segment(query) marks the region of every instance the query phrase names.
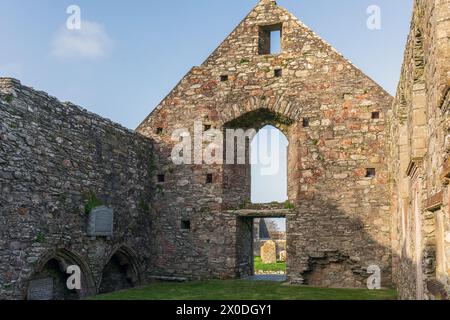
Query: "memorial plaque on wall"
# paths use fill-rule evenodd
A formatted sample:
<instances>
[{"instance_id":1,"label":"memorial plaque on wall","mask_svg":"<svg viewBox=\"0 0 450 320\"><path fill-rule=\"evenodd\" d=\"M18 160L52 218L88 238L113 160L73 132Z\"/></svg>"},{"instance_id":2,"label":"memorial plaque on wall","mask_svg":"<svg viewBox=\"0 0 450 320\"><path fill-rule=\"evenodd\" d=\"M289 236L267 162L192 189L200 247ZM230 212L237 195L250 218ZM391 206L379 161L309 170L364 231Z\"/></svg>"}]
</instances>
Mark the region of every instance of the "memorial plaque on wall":
<instances>
[{"instance_id":1,"label":"memorial plaque on wall","mask_svg":"<svg viewBox=\"0 0 450 320\"><path fill-rule=\"evenodd\" d=\"M34 280L30 281L28 292L28 300L53 300L53 292L54 288L53 283L53 279L51 278L46 278L44 279Z\"/></svg>"},{"instance_id":2,"label":"memorial plaque on wall","mask_svg":"<svg viewBox=\"0 0 450 320\"><path fill-rule=\"evenodd\" d=\"M113 234L113 210L109 208L102 206L103 207L98 207L92 210L89 216L88 229L88 236L93 237L103 236L106 237L111 237Z\"/></svg>"}]
</instances>

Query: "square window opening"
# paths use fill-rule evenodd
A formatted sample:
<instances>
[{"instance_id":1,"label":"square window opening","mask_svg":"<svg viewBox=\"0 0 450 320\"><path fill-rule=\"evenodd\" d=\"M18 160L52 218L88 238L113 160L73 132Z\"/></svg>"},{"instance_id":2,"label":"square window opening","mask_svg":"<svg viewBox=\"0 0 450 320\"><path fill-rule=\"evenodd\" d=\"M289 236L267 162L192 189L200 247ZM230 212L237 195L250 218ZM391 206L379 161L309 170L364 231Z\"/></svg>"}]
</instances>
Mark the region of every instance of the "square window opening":
<instances>
[{"instance_id":1,"label":"square window opening","mask_svg":"<svg viewBox=\"0 0 450 320\"><path fill-rule=\"evenodd\" d=\"M206 183L208 184L212 184L213 182L213 174L207 174L206 177Z\"/></svg>"},{"instance_id":2,"label":"square window opening","mask_svg":"<svg viewBox=\"0 0 450 320\"><path fill-rule=\"evenodd\" d=\"M380 112L372 112L372 119L380 119Z\"/></svg>"},{"instance_id":3,"label":"square window opening","mask_svg":"<svg viewBox=\"0 0 450 320\"><path fill-rule=\"evenodd\" d=\"M303 118L303 127L306 128L310 126L310 119L308 118Z\"/></svg>"},{"instance_id":4,"label":"square window opening","mask_svg":"<svg viewBox=\"0 0 450 320\"><path fill-rule=\"evenodd\" d=\"M221 75L220 77L220 81L223 82L227 82L229 79L228 75Z\"/></svg>"},{"instance_id":5,"label":"square window opening","mask_svg":"<svg viewBox=\"0 0 450 320\"><path fill-rule=\"evenodd\" d=\"M156 129L156 134L159 135L161 135L163 132L163 128L159 127Z\"/></svg>"},{"instance_id":6,"label":"square window opening","mask_svg":"<svg viewBox=\"0 0 450 320\"><path fill-rule=\"evenodd\" d=\"M191 224L190 220L182 220L181 223L181 228L182 230L186 230L186 231L191 229Z\"/></svg>"},{"instance_id":7,"label":"square window opening","mask_svg":"<svg viewBox=\"0 0 450 320\"><path fill-rule=\"evenodd\" d=\"M275 69L274 72L274 76L277 77L282 77L282 69Z\"/></svg>"},{"instance_id":8,"label":"square window opening","mask_svg":"<svg viewBox=\"0 0 450 320\"><path fill-rule=\"evenodd\" d=\"M366 178L374 178L376 175L376 169L374 168L367 168L366 171Z\"/></svg>"},{"instance_id":9,"label":"square window opening","mask_svg":"<svg viewBox=\"0 0 450 320\"><path fill-rule=\"evenodd\" d=\"M274 24L276 25L262 26L259 29L259 55L265 55L269 54L274 55L281 53L282 47L281 45L282 41L282 24Z\"/></svg>"},{"instance_id":10,"label":"square window opening","mask_svg":"<svg viewBox=\"0 0 450 320\"><path fill-rule=\"evenodd\" d=\"M160 184L161 183L165 182L165 175L163 174L158 174L157 176L157 180Z\"/></svg>"}]
</instances>

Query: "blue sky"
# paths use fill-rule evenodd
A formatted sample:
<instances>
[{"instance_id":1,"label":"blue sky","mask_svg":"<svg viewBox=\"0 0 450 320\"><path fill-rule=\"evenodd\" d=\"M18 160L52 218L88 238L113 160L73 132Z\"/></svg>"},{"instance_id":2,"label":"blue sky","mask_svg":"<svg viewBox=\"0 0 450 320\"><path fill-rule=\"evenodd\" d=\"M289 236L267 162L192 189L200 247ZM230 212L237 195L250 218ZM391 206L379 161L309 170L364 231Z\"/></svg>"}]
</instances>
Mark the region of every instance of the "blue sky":
<instances>
[{"instance_id":1,"label":"blue sky","mask_svg":"<svg viewBox=\"0 0 450 320\"><path fill-rule=\"evenodd\" d=\"M201 64L256 4L259 0L135 0L131 1L81 0L0 0L0 76L10 76L20 79L24 84L47 92L63 101L70 101L133 130L177 83L192 66ZM278 0L278 4L289 10L390 93L395 94L412 12L412 0ZM68 5L77 4L81 9L81 18L86 27L86 38L76 47L78 54L70 54L64 27L69 16L66 12ZM381 10L381 30L369 30L366 25L368 15L366 11L369 5L378 5ZM281 181L274 189L283 191L275 195L272 189L262 193L261 198L282 197L284 188Z\"/></svg>"},{"instance_id":2,"label":"blue sky","mask_svg":"<svg viewBox=\"0 0 450 320\"><path fill-rule=\"evenodd\" d=\"M192 66L201 64L252 8L258 0L136 0L132 1L80 0L0 0L0 75L18 77L24 84L46 91L64 101L71 101L132 129L136 127ZM279 0L278 4L289 10L391 93L395 93L412 10L412 0ZM55 55L53 45L68 17L66 10L70 4L77 4L81 9L81 19L101 26L109 41L102 55L95 57L67 57ZM382 29L374 31L366 28L367 15L366 10L371 3L381 7Z\"/></svg>"}]
</instances>

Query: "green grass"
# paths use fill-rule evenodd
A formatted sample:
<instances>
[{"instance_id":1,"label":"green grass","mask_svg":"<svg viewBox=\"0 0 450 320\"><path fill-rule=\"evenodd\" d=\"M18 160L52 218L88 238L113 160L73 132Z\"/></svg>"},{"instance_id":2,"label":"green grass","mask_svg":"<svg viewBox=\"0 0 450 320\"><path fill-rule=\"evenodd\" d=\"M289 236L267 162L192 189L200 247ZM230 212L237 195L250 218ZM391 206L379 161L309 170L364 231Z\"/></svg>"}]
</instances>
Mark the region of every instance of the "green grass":
<instances>
[{"instance_id":1,"label":"green grass","mask_svg":"<svg viewBox=\"0 0 450 320\"><path fill-rule=\"evenodd\" d=\"M285 272L286 268L286 263L284 262L279 262L270 264L266 264L262 263L262 261L260 257L255 257L254 260L254 270L257 271L276 272L281 271Z\"/></svg>"},{"instance_id":2,"label":"green grass","mask_svg":"<svg viewBox=\"0 0 450 320\"><path fill-rule=\"evenodd\" d=\"M211 281L178 283L168 282L158 282L148 286L92 297L91 300L392 300L396 299L396 293L394 289L373 291L361 289L340 289L318 288L303 286L292 286L275 282L263 282L243 280L213 280Z\"/></svg>"}]
</instances>

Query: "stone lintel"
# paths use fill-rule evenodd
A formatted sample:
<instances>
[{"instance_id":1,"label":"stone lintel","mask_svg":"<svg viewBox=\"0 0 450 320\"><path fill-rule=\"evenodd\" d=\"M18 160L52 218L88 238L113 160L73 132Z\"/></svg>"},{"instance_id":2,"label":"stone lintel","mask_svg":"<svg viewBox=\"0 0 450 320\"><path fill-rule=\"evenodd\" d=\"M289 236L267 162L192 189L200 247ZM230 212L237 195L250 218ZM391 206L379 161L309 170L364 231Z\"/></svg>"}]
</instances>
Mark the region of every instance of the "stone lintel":
<instances>
[{"instance_id":1,"label":"stone lintel","mask_svg":"<svg viewBox=\"0 0 450 320\"><path fill-rule=\"evenodd\" d=\"M240 217L267 218L283 218L287 216L289 214L293 213L293 210L289 209L244 209L240 210L231 210L226 212L235 214Z\"/></svg>"}]
</instances>

